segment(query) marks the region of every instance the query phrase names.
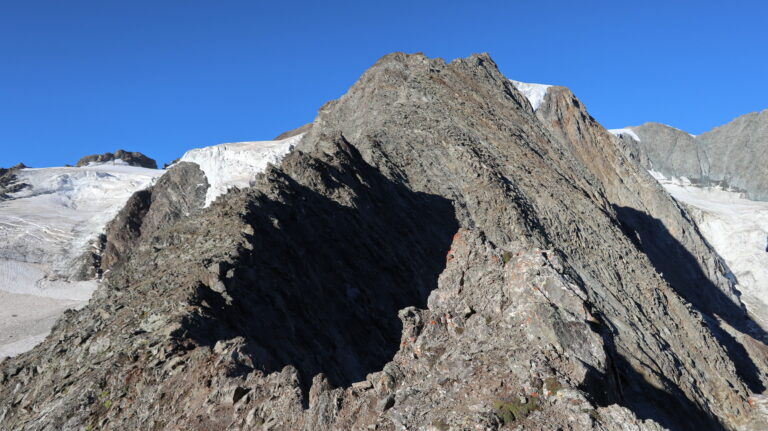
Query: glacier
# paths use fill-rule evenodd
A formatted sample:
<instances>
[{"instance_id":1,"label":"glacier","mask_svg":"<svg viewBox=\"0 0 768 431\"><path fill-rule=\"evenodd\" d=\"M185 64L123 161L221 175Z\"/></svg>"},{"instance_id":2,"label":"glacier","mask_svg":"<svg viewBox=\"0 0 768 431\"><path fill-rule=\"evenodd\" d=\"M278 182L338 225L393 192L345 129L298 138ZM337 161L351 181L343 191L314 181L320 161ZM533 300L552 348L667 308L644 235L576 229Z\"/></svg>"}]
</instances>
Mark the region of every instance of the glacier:
<instances>
[{"instance_id":1,"label":"glacier","mask_svg":"<svg viewBox=\"0 0 768 431\"><path fill-rule=\"evenodd\" d=\"M178 160L182 162L193 162L200 166L206 176L210 186L206 195L205 207L209 206L217 197L223 194L232 187L244 188L249 187L256 174L264 171L269 164L278 165L284 156L293 150L304 134L299 134L282 140L229 143L189 150Z\"/></svg>"},{"instance_id":2,"label":"glacier","mask_svg":"<svg viewBox=\"0 0 768 431\"><path fill-rule=\"evenodd\" d=\"M136 191L150 186L164 171L142 168L119 163L105 163L84 167L25 168L16 173L17 182L29 185L0 202L0 358L15 355L31 348L43 339L61 313L70 308L78 308L85 304L97 286L97 280L78 280L76 274L82 266L81 256L93 246L94 241L131 195Z\"/></svg>"},{"instance_id":3,"label":"glacier","mask_svg":"<svg viewBox=\"0 0 768 431\"><path fill-rule=\"evenodd\" d=\"M715 250L725 261L735 277L738 289L742 292L741 298L754 318L764 327L768 327L768 202L750 200L744 197L743 193L718 187L703 187L693 184L684 177L667 177L657 171L649 171L673 198L685 205L705 238Z\"/></svg>"}]
</instances>

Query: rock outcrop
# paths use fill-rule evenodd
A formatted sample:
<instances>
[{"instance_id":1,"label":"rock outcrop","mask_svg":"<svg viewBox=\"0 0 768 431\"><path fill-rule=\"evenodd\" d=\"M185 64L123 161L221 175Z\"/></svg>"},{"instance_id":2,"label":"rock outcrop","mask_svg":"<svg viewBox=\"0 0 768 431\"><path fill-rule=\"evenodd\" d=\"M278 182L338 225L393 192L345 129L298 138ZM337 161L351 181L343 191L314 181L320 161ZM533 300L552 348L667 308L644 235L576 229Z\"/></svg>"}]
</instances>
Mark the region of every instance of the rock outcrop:
<instances>
[{"instance_id":1,"label":"rock outcrop","mask_svg":"<svg viewBox=\"0 0 768 431\"><path fill-rule=\"evenodd\" d=\"M640 126L629 128L641 139L639 144L626 134L622 136L628 146L634 147L641 157L645 167L659 172L667 176L686 177L695 183L703 185L717 185L746 192L748 197L755 200L768 200L768 174L765 167L768 162L768 153L764 144L768 141L768 110L742 115L727 124L695 137L683 131L659 123L647 123Z\"/></svg>"},{"instance_id":2,"label":"rock outcrop","mask_svg":"<svg viewBox=\"0 0 768 431\"><path fill-rule=\"evenodd\" d=\"M157 233L180 218L198 213L204 207L206 192L209 186L204 173L195 163L180 162L175 164L151 187L138 191L131 196L125 206L107 226L102 245L103 250L97 265L99 271L107 270L137 245L142 237L148 237Z\"/></svg>"},{"instance_id":3,"label":"rock outcrop","mask_svg":"<svg viewBox=\"0 0 768 431\"><path fill-rule=\"evenodd\" d=\"M10 168L0 168L0 201L8 199L10 194L17 192L28 185L21 183L17 181L16 173L21 169L27 168L22 162Z\"/></svg>"},{"instance_id":4,"label":"rock outcrop","mask_svg":"<svg viewBox=\"0 0 768 431\"><path fill-rule=\"evenodd\" d=\"M77 167L87 166L94 163L100 164L112 162L121 161L128 165L142 167L152 169L157 169L157 165L156 161L139 152L130 152L120 149L113 153L109 152L102 154L98 154L86 156L80 159L76 164Z\"/></svg>"},{"instance_id":5,"label":"rock outcrop","mask_svg":"<svg viewBox=\"0 0 768 431\"><path fill-rule=\"evenodd\" d=\"M431 429L712 430L765 429L766 423L760 406L766 360L764 347L723 274L723 264L703 241L686 214L564 88L550 87L537 112L486 54L450 62L397 53L382 57L344 96L323 106L312 127L279 167L272 166L247 189L230 191L201 211L174 211L191 191L186 185L153 217L151 198L138 196L113 223L135 233L115 240L122 244L103 283L85 309L67 314L40 347L0 364L0 423L12 429L353 429ZM143 234L147 220L161 220L150 235ZM165 211L186 216L162 217Z\"/></svg>"}]
</instances>

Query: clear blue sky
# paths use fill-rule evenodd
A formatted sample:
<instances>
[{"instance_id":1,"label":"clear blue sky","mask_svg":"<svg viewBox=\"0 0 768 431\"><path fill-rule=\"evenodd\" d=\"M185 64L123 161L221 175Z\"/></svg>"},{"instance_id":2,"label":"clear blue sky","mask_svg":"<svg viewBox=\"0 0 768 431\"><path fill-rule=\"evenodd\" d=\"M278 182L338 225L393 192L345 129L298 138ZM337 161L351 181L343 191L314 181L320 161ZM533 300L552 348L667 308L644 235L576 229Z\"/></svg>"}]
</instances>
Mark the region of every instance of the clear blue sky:
<instances>
[{"instance_id":1,"label":"clear blue sky","mask_svg":"<svg viewBox=\"0 0 768 431\"><path fill-rule=\"evenodd\" d=\"M284 131L311 121L322 103L340 96L378 57L393 51L418 52L450 59L488 51L509 78L569 86L586 104L593 116L610 129L655 120L698 134L742 114L768 108L768 7L764 1L487 1L340 1L136 0L0 0L0 167L22 162L34 167L74 163L82 155L125 149L143 152L163 163L181 155L186 149L226 142L270 139Z\"/></svg>"}]
</instances>

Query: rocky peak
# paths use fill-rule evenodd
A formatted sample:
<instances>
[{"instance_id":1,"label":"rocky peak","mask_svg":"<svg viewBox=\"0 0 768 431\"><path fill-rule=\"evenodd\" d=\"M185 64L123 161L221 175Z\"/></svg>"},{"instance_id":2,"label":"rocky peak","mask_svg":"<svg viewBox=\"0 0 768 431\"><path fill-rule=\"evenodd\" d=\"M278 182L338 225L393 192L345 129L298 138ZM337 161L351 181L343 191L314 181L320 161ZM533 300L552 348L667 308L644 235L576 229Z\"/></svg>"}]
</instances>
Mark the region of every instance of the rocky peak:
<instances>
[{"instance_id":1,"label":"rocky peak","mask_svg":"<svg viewBox=\"0 0 768 431\"><path fill-rule=\"evenodd\" d=\"M158 180L156 184L146 189L138 191L131 196L126 204L114 219L107 225L101 257L97 271L109 270L117 262L127 260L127 256L143 237L151 237L180 218L198 213L204 207L206 192L209 185L204 173L195 163L179 162L170 167Z\"/></svg>"},{"instance_id":2,"label":"rocky peak","mask_svg":"<svg viewBox=\"0 0 768 431\"><path fill-rule=\"evenodd\" d=\"M744 190L750 198L758 200L768 200L768 173L765 168L768 163L768 153L765 146L768 141L768 109L741 116L726 124L696 137L707 157L708 164L703 172L706 177L710 182L723 184L739 190Z\"/></svg>"},{"instance_id":3,"label":"rocky peak","mask_svg":"<svg viewBox=\"0 0 768 431\"><path fill-rule=\"evenodd\" d=\"M8 194L17 192L28 185L22 183L18 183L16 174L20 169L28 168L23 163L19 163L10 168L0 168L0 201L10 198Z\"/></svg>"},{"instance_id":4,"label":"rocky peak","mask_svg":"<svg viewBox=\"0 0 768 431\"><path fill-rule=\"evenodd\" d=\"M77 167L87 166L90 164L97 164L112 163L120 161L128 165L133 166L143 167L151 169L157 169L156 161L139 152L130 152L120 149L113 153L108 152L103 154L98 154L86 156L80 159L76 164Z\"/></svg>"}]
</instances>

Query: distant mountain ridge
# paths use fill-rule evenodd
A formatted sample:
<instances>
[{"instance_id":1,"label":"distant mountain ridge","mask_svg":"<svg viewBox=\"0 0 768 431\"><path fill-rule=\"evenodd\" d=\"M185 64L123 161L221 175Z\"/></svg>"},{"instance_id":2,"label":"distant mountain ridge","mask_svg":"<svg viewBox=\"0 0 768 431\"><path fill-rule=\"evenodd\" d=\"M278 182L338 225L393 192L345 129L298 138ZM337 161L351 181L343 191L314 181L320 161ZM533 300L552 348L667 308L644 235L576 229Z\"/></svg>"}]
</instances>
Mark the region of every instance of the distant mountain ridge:
<instances>
[{"instance_id":1,"label":"distant mountain ridge","mask_svg":"<svg viewBox=\"0 0 768 431\"><path fill-rule=\"evenodd\" d=\"M152 169L157 169L157 165L156 161L139 152L131 152L120 149L113 153L109 152L105 153L86 156L82 158L77 162L76 166L81 167L94 164L113 163L123 163L128 165Z\"/></svg>"},{"instance_id":2,"label":"distant mountain ridge","mask_svg":"<svg viewBox=\"0 0 768 431\"><path fill-rule=\"evenodd\" d=\"M744 192L750 199L768 201L768 109L743 115L724 125L715 128L701 135L695 136L673 127L658 123L648 123L614 131L623 141L637 153L644 167L670 177L685 177L698 185L716 185ZM621 131L629 129L640 139L639 143L631 134Z\"/></svg>"}]
</instances>

